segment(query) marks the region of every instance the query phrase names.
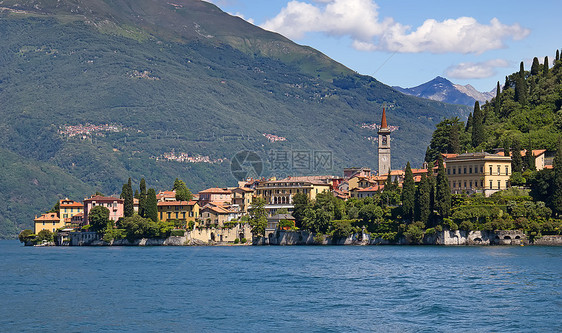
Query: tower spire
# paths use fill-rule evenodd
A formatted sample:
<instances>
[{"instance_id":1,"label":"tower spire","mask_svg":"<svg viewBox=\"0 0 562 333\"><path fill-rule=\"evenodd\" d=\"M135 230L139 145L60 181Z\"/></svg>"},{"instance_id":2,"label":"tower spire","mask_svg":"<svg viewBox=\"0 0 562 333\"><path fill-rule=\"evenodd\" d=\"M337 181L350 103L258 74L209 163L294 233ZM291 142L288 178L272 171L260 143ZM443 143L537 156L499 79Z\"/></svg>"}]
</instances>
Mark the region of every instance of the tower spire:
<instances>
[{"instance_id":1,"label":"tower spire","mask_svg":"<svg viewBox=\"0 0 562 333\"><path fill-rule=\"evenodd\" d=\"M383 106L383 110L381 124L381 128L386 128L388 127L387 124L385 108Z\"/></svg>"}]
</instances>

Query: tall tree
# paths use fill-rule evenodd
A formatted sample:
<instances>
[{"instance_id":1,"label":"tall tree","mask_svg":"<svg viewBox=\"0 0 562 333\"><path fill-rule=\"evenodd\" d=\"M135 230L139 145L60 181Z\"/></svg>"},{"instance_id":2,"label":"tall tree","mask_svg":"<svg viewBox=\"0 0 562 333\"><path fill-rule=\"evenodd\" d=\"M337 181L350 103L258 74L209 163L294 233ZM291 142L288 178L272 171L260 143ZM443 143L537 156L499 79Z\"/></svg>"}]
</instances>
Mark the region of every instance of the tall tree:
<instances>
[{"instance_id":1,"label":"tall tree","mask_svg":"<svg viewBox=\"0 0 562 333\"><path fill-rule=\"evenodd\" d=\"M556 215L559 216L562 214L562 138L558 143L558 147L553 163L554 178L553 185L553 190L554 188L552 199L551 198L552 207L551 207Z\"/></svg>"},{"instance_id":2,"label":"tall tree","mask_svg":"<svg viewBox=\"0 0 562 333\"><path fill-rule=\"evenodd\" d=\"M459 127L461 127L457 124L453 124L451 128L449 140L449 147L448 152L450 153L457 154L461 152L460 138Z\"/></svg>"},{"instance_id":3,"label":"tall tree","mask_svg":"<svg viewBox=\"0 0 562 333\"><path fill-rule=\"evenodd\" d=\"M467 120L465 128L465 132L469 132L470 129L471 131L473 120L472 112L470 112L468 117Z\"/></svg>"},{"instance_id":4,"label":"tall tree","mask_svg":"<svg viewBox=\"0 0 562 333\"><path fill-rule=\"evenodd\" d=\"M307 195L303 193L298 193L294 195L292 200L294 205L293 216L295 218L295 222L296 226L300 228L302 227L302 223L305 217L305 215L306 209L310 208L311 204L309 199Z\"/></svg>"},{"instance_id":5,"label":"tall tree","mask_svg":"<svg viewBox=\"0 0 562 333\"><path fill-rule=\"evenodd\" d=\"M152 188L148 189L148 190L145 202L145 218L149 219L157 223L158 219L157 200L156 195L156 191Z\"/></svg>"},{"instance_id":6,"label":"tall tree","mask_svg":"<svg viewBox=\"0 0 562 333\"><path fill-rule=\"evenodd\" d=\"M544 70L543 68L544 75L548 74L549 68L549 60L547 55L544 59Z\"/></svg>"},{"instance_id":7,"label":"tall tree","mask_svg":"<svg viewBox=\"0 0 562 333\"><path fill-rule=\"evenodd\" d=\"M483 114L478 101L476 101L474 107L473 115L472 138L472 146L475 148L479 146L485 140L485 136L484 125L483 123L484 119Z\"/></svg>"},{"instance_id":8,"label":"tall tree","mask_svg":"<svg viewBox=\"0 0 562 333\"><path fill-rule=\"evenodd\" d=\"M173 190L175 190L175 196L176 200L181 201L190 201L193 197L191 192L184 182L176 177L176 180L174 184Z\"/></svg>"},{"instance_id":9,"label":"tall tree","mask_svg":"<svg viewBox=\"0 0 562 333\"><path fill-rule=\"evenodd\" d=\"M515 138L512 144L512 149L511 153L512 157L512 171L515 172L522 172L523 170L523 163L521 155L521 146L518 140L516 139Z\"/></svg>"},{"instance_id":10,"label":"tall tree","mask_svg":"<svg viewBox=\"0 0 562 333\"><path fill-rule=\"evenodd\" d=\"M438 158L438 171L436 188L435 201L436 210L443 219L449 216L451 207L451 192L447 176L445 170L442 158Z\"/></svg>"},{"instance_id":11,"label":"tall tree","mask_svg":"<svg viewBox=\"0 0 562 333\"><path fill-rule=\"evenodd\" d=\"M106 229L110 224L109 215L110 213L108 208L103 206L94 206L88 213L88 221L90 225L90 230L93 231L100 232Z\"/></svg>"},{"instance_id":12,"label":"tall tree","mask_svg":"<svg viewBox=\"0 0 562 333\"><path fill-rule=\"evenodd\" d=\"M421 179L416 191L415 212L415 219L424 223L424 224L428 222L431 210L430 203L430 196L431 186L430 181L426 175L427 174L422 174Z\"/></svg>"},{"instance_id":13,"label":"tall tree","mask_svg":"<svg viewBox=\"0 0 562 333\"><path fill-rule=\"evenodd\" d=\"M146 217L145 210L146 212L146 198L147 196L146 183L144 178L142 178L140 182L139 189L140 187L139 200L139 215L142 217Z\"/></svg>"},{"instance_id":14,"label":"tall tree","mask_svg":"<svg viewBox=\"0 0 562 333\"><path fill-rule=\"evenodd\" d=\"M401 196L403 217L409 221L413 221L414 216L415 194L415 185L411 168L409 161L407 163L405 171L405 176Z\"/></svg>"},{"instance_id":15,"label":"tall tree","mask_svg":"<svg viewBox=\"0 0 562 333\"><path fill-rule=\"evenodd\" d=\"M534 156L532 152L532 148L531 144L529 144L526 149L526 152L524 158L524 163L523 163L525 170L529 170L536 171L535 160Z\"/></svg>"},{"instance_id":16,"label":"tall tree","mask_svg":"<svg viewBox=\"0 0 562 333\"><path fill-rule=\"evenodd\" d=\"M515 85L515 100L522 105L526 105L527 99L527 84L525 79L519 76L516 78Z\"/></svg>"},{"instance_id":17,"label":"tall tree","mask_svg":"<svg viewBox=\"0 0 562 333\"><path fill-rule=\"evenodd\" d=\"M250 207L249 212L250 218L249 223L252 228L252 233L256 235L265 236L265 229L267 226L267 212L265 208L266 200L258 197L253 199L252 205Z\"/></svg>"},{"instance_id":18,"label":"tall tree","mask_svg":"<svg viewBox=\"0 0 562 333\"><path fill-rule=\"evenodd\" d=\"M560 54L558 48L556 51L556 55L555 59L556 61L560 60Z\"/></svg>"},{"instance_id":19,"label":"tall tree","mask_svg":"<svg viewBox=\"0 0 562 333\"><path fill-rule=\"evenodd\" d=\"M501 90L499 81L497 81L496 94L494 104L494 111L497 117L499 117L501 112L501 101L500 94Z\"/></svg>"},{"instance_id":20,"label":"tall tree","mask_svg":"<svg viewBox=\"0 0 562 333\"><path fill-rule=\"evenodd\" d=\"M133 215L134 213L133 190L132 189L131 179L130 177L128 183L123 184L121 196L122 199L124 199L124 215L125 217L129 217Z\"/></svg>"},{"instance_id":21,"label":"tall tree","mask_svg":"<svg viewBox=\"0 0 562 333\"><path fill-rule=\"evenodd\" d=\"M435 179L433 167L434 167L433 163L431 163L428 168L427 178L430 196L430 203L429 207L430 211L430 217L433 212L434 212L435 208L435 197L436 179Z\"/></svg>"},{"instance_id":22,"label":"tall tree","mask_svg":"<svg viewBox=\"0 0 562 333\"><path fill-rule=\"evenodd\" d=\"M540 66L539 61L537 57L534 57L533 60L531 68L531 75L537 75L539 74L539 70Z\"/></svg>"}]
</instances>

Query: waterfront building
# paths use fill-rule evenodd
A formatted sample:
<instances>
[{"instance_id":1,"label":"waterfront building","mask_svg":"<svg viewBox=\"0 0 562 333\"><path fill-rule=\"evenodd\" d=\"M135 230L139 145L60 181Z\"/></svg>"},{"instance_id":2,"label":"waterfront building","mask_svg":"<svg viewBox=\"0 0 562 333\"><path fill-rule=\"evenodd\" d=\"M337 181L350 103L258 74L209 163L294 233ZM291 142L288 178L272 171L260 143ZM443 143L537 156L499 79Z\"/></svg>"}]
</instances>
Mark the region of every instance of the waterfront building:
<instances>
[{"instance_id":1,"label":"waterfront building","mask_svg":"<svg viewBox=\"0 0 562 333\"><path fill-rule=\"evenodd\" d=\"M202 224L206 226L214 224L220 227L223 227L225 223L234 220L240 219L242 213L238 205L234 205L224 204L220 202L211 202L201 208L200 213Z\"/></svg>"},{"instance_id":2,"label":"waterfront building","mask_svg":"<svg viewBox=\"0 0 562 333\"><path fill-rule=\"evenodd\" d=\"M202 207L211 202L219 203L225 203L230 204L232 201L232 191L227 188L210 188L199 192L199 205Z\"/></svg>"},{"instance_id":3,"label":"waterfront building","mask_svg":"<svg viewBox=\"0 0 562 333\"><path fill-rule=\"evenodd\" d=\"M70 219L77 214L82 213L84 209L84 205L80 202L76 202L67 198L59 200L59 218L63 224L70 223Z\"/></svg>"},{"instance_id":4,"label":"waterfront building","mask_svg":"<svg viewBox=\"0 0 562 333\"><path fill-rule=\"evenodd\" d=\"M35 217L34 222L34 233L37 234L42 230L48 230L54 233L58 229L64 227L65 225L64 221L62 221L57 213L45 213L39 217Z\"/></svg>"},{"instance_id":5,"label":"waterfront building","mask_svg":"<svg viewBox=\"0 0 562 333\"><path fill-rule=\"evenodd\" d=\"M548 167L546 155L547 150L543 149L539 149L541 150L532 150L532 154L534 158L535 163L535 167L537 171L540 171ZM521 149L520 154L523 159L526 154L527 150L522 150ZM501 156L505 156L505 154L502 150L501 152L496 153ZM510 152L509 156L512 156L512 153ZM550 158L550 163L551 165L552 161Z\"/></svg>"},{"instance_id":6,"label":"waterfront building","mask_svg":"<svg viewBox=\"0 0 562 333\"><path fill-rule=\"evenodd\" d=\"M84 226L89 224L88 218L88 214L91 209L97 206L101 206L105 207L109 209L109 219L115 222L117 222L119 218L124 217L124 199L113 197L106 197L97 195L89 198L84 199Z\"/></svg>"},{"instance_id":7,"label":"waterfront building","mask_svg":"<svg viewBox=\"0 0 562 333\"><path fill-rule=\"evenodd\" d=\"M332 188L330 176L320 176L318 177L289 177L281 180L267 181L262 182L256 189L256 196L265 199L266 203L265 209L269 212L269 216L273 216L278 209L287 209L290 213L293 209L293 198L295 194L300 193L306 194L310 200L315 200L316 195L325 191L330 192Z\"/></svg>"},{"instance_id":8,"label":"waterfront building","mask_svg":"<svg viewBox=\"0 0 562 333\"><path fill-rule=\"evenodd\" d=\"M391 155L390 142L391 140L390 135L391 131L387 124L385 107L383 109L382 117L381 121L381 125L378 131L378 172L379 176L387 175L391 169Z\"/></svg>"},{"instance_id":9,"label":"waterfront building","mask_svg":"<svg viewBox=\"0 0 562 333\"><path fill-rule=\"evenodd\" d=\"M166 221L175 220L184 222L185 225L188 226L189 222L195 222L196 219L199 218L200 208L197 202L192 200L193 201L161 201L157 203L158 216L160 220L166 222Z\"/></svg>"},{"instance_id":10,"label":"waterfront building","mask_svg":"<svg viewBox=\"0 0 562 333\"><path fill-rule=\"evenodd\" d=\"M239 206L241 211L244 213L248 213L248 210L252 203L255 191L255 190L250 188L244 187L238 187L231 190L232 194L232 203Z\"/></svg>"},{"instance_id":11,"label":"waterfront building","mask_svg":"<svg viewBox=\"0 0 562 333\"><path fill-rule=\"evenodd\" d=\"M511 157L482 152L480 153L466 153L450 157L445 160L446 170L452 193L482 193L488 196L498 191L506 189L510 186L509 181L512 172L511 167Z\"/></svg>"}]
</instances>

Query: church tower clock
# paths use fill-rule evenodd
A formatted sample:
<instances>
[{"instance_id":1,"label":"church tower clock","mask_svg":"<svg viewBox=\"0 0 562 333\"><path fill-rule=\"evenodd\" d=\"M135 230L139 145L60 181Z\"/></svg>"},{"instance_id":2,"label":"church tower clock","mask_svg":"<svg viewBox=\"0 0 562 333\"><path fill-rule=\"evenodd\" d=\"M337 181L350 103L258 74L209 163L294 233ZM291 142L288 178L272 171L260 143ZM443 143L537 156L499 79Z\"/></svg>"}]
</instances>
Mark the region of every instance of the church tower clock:
<instances>
[{"instance_id":1,"label":"church tower clock","mask_svg":"<svg viewBox=\"0 0 562 333\"><path fill-rule=\"evenodd\" d=\"M381 124L380 128L378 132L378 157L379 159L378 164L379 176L383 176L388 174L391 170L391 166L390 135L391 132L387 124L385 108L383 109Z\"/></svg>"}]
</instances>

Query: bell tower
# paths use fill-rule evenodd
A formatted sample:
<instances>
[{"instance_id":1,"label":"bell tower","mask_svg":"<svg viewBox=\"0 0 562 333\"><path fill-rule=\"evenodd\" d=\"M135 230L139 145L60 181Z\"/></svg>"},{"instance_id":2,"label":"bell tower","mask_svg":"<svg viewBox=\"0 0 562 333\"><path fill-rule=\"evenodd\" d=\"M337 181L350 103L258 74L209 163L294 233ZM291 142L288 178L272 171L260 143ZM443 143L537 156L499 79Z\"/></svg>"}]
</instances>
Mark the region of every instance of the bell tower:
<instances>
[{"instance_id":1,"label":"bell tower","mask_svg":"<svg viewBox=\"0 0 562 333\"><path fill-rule=\"evenodd\" d=\"M391 169L391 165L390 134L391 132L387 124L385 108L383 109L381 124L380 128L378 132L378 166L379 176L383 176L388 174Z\"/></svg>"}]
</instances>

